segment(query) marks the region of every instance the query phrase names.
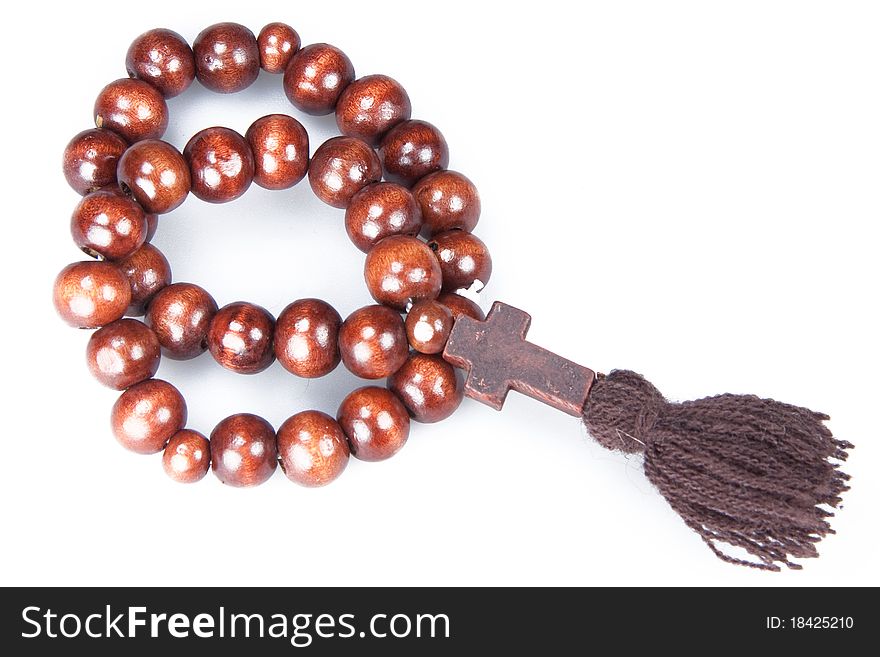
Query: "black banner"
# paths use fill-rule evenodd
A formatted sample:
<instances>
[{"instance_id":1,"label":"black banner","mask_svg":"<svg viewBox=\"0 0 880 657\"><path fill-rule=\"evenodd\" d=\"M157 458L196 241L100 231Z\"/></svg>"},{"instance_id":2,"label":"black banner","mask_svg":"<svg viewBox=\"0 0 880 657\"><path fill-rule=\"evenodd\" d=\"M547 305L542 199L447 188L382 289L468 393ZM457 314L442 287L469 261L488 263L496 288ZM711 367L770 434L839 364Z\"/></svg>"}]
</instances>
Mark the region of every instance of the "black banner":
<instances>
[{"instance_id":1,"label":"black banner","mask_svg":"<svg viewBox=\"0 0 880 657\"><path fill-rule=\"evenodd\" d=\"M843 648L862 644L878 623L872 589L602 589L320 588L232 589L22 588L3 590L0 620L4 653L18 655L32 648L39 654L54 654L64 648L81 648L92 655L113 654L140 645L162 649L163 655L192 654L193 649L214 649L225 646L256 649L260 655L302 654L347 654L364 649L390 654L446 655L458 650L488 647L494 650L538 651L542 654L565 654L610 644L627 651L638 645L735 649L752 653L798 646Z\"/></svg>"}]
</instances>

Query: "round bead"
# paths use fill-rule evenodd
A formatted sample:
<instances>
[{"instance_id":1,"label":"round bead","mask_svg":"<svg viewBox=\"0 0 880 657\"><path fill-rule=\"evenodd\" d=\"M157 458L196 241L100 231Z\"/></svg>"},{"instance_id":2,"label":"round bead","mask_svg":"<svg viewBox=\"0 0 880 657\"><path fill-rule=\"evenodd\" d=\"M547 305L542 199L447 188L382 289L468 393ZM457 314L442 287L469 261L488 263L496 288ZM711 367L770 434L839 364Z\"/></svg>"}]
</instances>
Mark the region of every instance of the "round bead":
<instances>
[{"instance_id":1,"label":"round bead","mask_svg":"<svg viewBox=\"0 0 880 657\"><path fill-rule=\"evenodd\" d=\"M434 423L449 417L459 406L463 398L463 390L455 369L439 356L413 353L396 373L388 380L388 388L400 398L414 420L423 423Z\"/></svg>"},{"instance_id":2,"label":"round bead","mask_svg":"<svg viewBox=\"0 0 880 657\"><path fill-rule=\"evenodd\" d=\"M143 139L158 139L164 134L168 123L168 110L164 97L156 88L140 80L124 78L110 83L102 89L95 102L94 109L95 123L98 128L107 128L117 133L130 143L134 143Z\"/></svg>"},{"instance_id":3,"label":"round bead","mask_svg":"<svg viewBox=\"0 0 880 657\"><path fill-rule=\"evenodd\" d=\"M209 293L199 286L191 283L174 283L159 291L148 305L145 321L154 331L165 355L174 360L185 360L193 358L208 350L208 333L212 320L218 309L217 303Z\"/></svg>"},{"instance_id":4,"label":"round bead","mask_svg":"<svg viewBox=\"0 0 880 657\"><path fill-rule=\"evenodd\" d=\"M408 348L403 320L397 312L385 306L369 305L354 311L345 321L340 329L339 342L341 357L344 364L354 375L367 379L378 379L387 377L398 369L407 358Z\"/></svg>"},{"instance_id":5,"label":"round bead","mask_svg":"<svg viewBox=\"0 0 880 657\"><path fill-rule=\"evenodd\" d=\"M210 454L212 470L221 482L230 486L243 487L255 486L264 482L274 473L277 463L276 435L273 428L265 419L251 414L243 413L230 416L221 421L212 432L210 438Z\"/></svg>"},{"instance_id":6,"label":"round bead","mask_svg":"<svg viewBox=\"0 0 880 657\"><path fill-rule=\"evenodd\" d=\"M160 345L153 331L139 321L132 319L121 319L107 325L93 333L87 345L87 364L93 375L104 385L117 390L122 390L151 377L156 373L160 362Z\"/></svg>"},{"instance_id":7,"label":"round bead","mask_svg":"<svg viewBox=\"0 0 880 657\"><path fill-rule=\"evenodd\" d=\"M154 295L171 283L172 275L170 264L161 251L151 244L147 243L131 255L117 263L119 270L127 277L131 290L131 300L126 314L132 316L144 315L146 307Z\"/></svg>"},{"instance_id":8,"label":"round bead","mask_svg":"<svg viewBox=\"0 0 880 657\"><path fill-rule=\"evenodd\" d=\"M93 328L108 324L122 317L131 301L131 290L125 275L113 264L102 261L88 261L69 264L59 273L55 280L53 290L53 302L58 313L65 322L72 326L80 328Z\"/></svg>"},{"instance_id":9,"label":"round bead","mask_svg":"<svg viewBox=\"0 0 880 657\"><path fill-rule=\"evenodd\" d=\"M301 40L297 32L289 25L279 22L273 22L264 26L257 37L257 41L259 50L260 66L269 73L278 74L284 72L293 56L300 48Z\"/></svg>"},{"instance_id":10,"label":"round bead","mask_svg":"<svg viewBox=\"0 0 880 657\"><path fill-rule=\"evenodd\" d=\"M340 49L325 43L318 43L304 47L293 56L284 73L283 88L290 102L301 111L313 115L323 115L332 113L342 92L354 79L354 68L348 57Z\"/></svg>"},{"instance_id":11,"label":"round bead","mask_svg":"<svg viewBox=\"0 0 880 657\"><path fill-rule=\"evenodd\" d=\"M404 187L394 183L378 182L365 187L353 196L346 210L345 219L346 230L352 242L363 252L367 252L377 243L383 239L392 235L417 235L422 227L421 214L417 204L411 193Z\"/></svg>"},{"instance_id":12,"label":"round bead","mask_svg":"<svg viewBox=\"0 0 880 657\"><path fill-rule=\"evenodd\" d=\"M111 415L112 430L118 442L127 449L140 454L152 454L162 451L169 439L185 425L187 417L187 408L183 397L176 387L162 380L149 379L130 387L118 398L113 407Z\"/></svg>"},{"instance_id":13,"label":"round bead","mask_svg":"<svg viewBox=\"0 0 880 657\"><path fill-rule=\"evenodd\" d=\"M452 230L435 236L428 244L429 248L434 251L442 271L443 285L443 290L454 290L464 288L468 288L476 281L481 282L478 292L488 283L492 270L492 260L485 243L473 235L462 231Z\"/></svg>"},{"instance_id":14,"label":"round bead","mask_svg":"<svg viewBox=\"0 0 880 657\"><path fill-rule=\"evenodd\" d=\"M441 290L442 280L441 267L428 245L415 237L407 236L391 236L376 244L369 252L365 260L364 275L370 293L376 301L399 310L405 310L410 300L415 301L436 298Z\"/></svg>"},{"instance_id":15,"label":"round bead","mask_svg":"<svg viewBox=\"0 0 880 657\"><path fill-rule=\"evenodd\" d=\"M73 241L82 251L94 257L101 257L111 260L123 259L135 252L146 241L147 227L143 211L139 205L128 197L108 191L98 190L87 195L79 202L72 213L70 227Z\"/></svg>"},{"instance_id":16,"label":"round bead","mask_svg":"<svg viewBox=\"0 0 880 657\"><path fill-rule=\"evenodd\" d=\"M336 121L342 135L359 138L373 146L377 145L386 132L402 121L408 120L411 116L411 102L405 89L394 79L384 75L370 75L359 79L348 85L341 95L336 105Z\"/></svg>"},{"instance_id":17,"label":"round bead","mask_svg":"<svg viewBox=\"0 0 880 657\"><path fill-rule=\"evenodd\" d=\"M214 315L207 335L208 348L216 361L225 368L244 374L255 374L268 368L274 360L273 341L274 318L267 310L255 304L244 302L234 302L223 307Z\"/></svg>"},{"instance_id":18,"label":"round bead","mask_svg":"<svg viewBox=\"0 0 880 657\"><path fill-rule=\"evenodd\" d=\"M126 150L127 144L124 139L113 131L96 128L83 131L72 138L65 148L63 156L63 172L68 183L77 193L84 195L105 186L116 182L118 160Z\"/></svg>"},{"instance_id":19,"label":"round bead","mask_svg":"<svg viewBox=\"0 0 880 657\"><path fill-rule=\"evenodd\" d=\"M377 154L365 142L349 137L336 137L330 139L320 146L313 155L308 174L310 184L316 196L326 203L337 208L346 208L354 195L365 187L380 180L382 175L381 167Z\"/></svg>"},{"instance_id":20,"label":"round bead","mask_svg":"<svg viewBox=\"0 0 880 657\"><path fill-rule=\"evenodd\" d=\"M405 325L410 346L418 352L426 354L436 354L442 352L452 330L453 320L452 312L445 306L435 300L426 300L414 304L407 315Z\"/></svg>"},{"instance_id":21,"label":"round bead","mask_svg":"<svg viewBox=\"0 0 880 657\"><path fill-rule=\"evenodd\" d=\"M413 193L421 209L424 224L432 235L454 229L472 232L478 222L481 211L480 196L474 184L465 176L455 171L440 171L424 177L413 187Z\"/></svg>"},{"instance_id":22,"label":"round bead","mask_svg":"<svg viewBox=\"0 0 880 657\"><path fill-rule=\"evenodd\" d=\"M193 43L196 71L196 76L203 86L212 91L220 93L235 93L248 87L257 79L260 68L260 53L256 38L249 28L236 23L226 22L212 25L200 32Z\"/></svg>"},{"instance_id":23,"label":"round bead","mask_svg":"<svg viewBox=\"0 0 880 657\"><path fill-rule=\"evenodd\" d=\"M163 467L167 475L172 479L180 483L195 483L204 477L210 466L210 444L207 438L200 433L192 430L182 429L173 435L166 446L163 455Z\"/></svg>"},{"instance_id":24,"label":"round bead","mask_svg":"<svg viewBox=\"0 0 880 657\"><path fill-rule=\"evenodd\" d=\"M239 134L233 130L223 127L211 127L196 133L189 141L184 149L184 155L189 163L193 194L202 200L213 203L225 203L240 197L249 187L253 179L255 169L253 155L248 142Z\"/></svg>"},{"instance_id":25,"label":"round bead","mask_svg":"<svg viewBox=\"0 0 880 657\"><path fill-rule=\"evenodd\" d=\"M191 188L190 166L177 149L169 143L158 140L144 140L130 147L120 159L117 173L120 187L134 198L147 213L162 214L172 211L183 203Z\"/></svg>"},{"instance_id":26,"label":"round bead","mask_svg":"<svg viewBox=\"0 0 880 657\"><path fill-rule=\"evenodd\" d=\"M453 292L442 292L436 300L450 310L454 319L461 315L465 315L478 321L484 321L486 318L485 314L479 306L474 301Z\"/></svg>"},{"instance_id":27,"label":"round bead","mask_svg":"<svg viewBox=\"0 0 880 657\"><path fill-rule=\"evenodd\" d=\"M382 140L379 153L385 173L385 179L410 187L424 176L447 167L449 159L448 147L444 137L436 127L428 122L417 120L410 120L397 124Z\"/></svg>"},{"instance_id":28,"label":"round bead","mask_svg":"<svg viewBox=\"0 0 880 657\"><path fill-rule=\"evenodd\" d=\"M127 52L125 62L127 72L130 77L139 79L149 83L159 90L167 98L174 97L184 92L191 84L195 77L195 64L192 50L184 38L170 29L156 28L143 33L133 41Z\"/></svg>"},{"instance_id":29,"label":"round bead","mask_svg":"<svg viewBox=\"0 0 880 657\"><path fill-rule=\"evenodd\" d=\"M282 470L291 481L306 487L320 487L332 482L344 471L349 459L349 447L345 436L339 424L327 414L317 411L305 411L296 414L286 420L278 430L277 441L279 457Z\"/></svg>"},{"instance_id":30,"label":"round bead","mask_svg":"<svg viewBox=\"0 0 880 657\"><path fill-rule=\"evenodd\" d=\"M251 125L246 133L246 138L251 149L254 162L254 182L264 188L274 190L290 188L304 178L309 168L309 140L307 132L300 122L294 118L283 114L274 114L260 118Z\"/></svg>"},{"instance_id":31,"label":"round bead","mask_svg":"<svg viewBox=\"0 0 880 657\"><path fill-rule=\"evenodd\" d=\"M320 299L301 299L289 304L280 314L276 323L274 339L274 349L277 359L285 369L297 376L308 378L321 377L331 372L340 362L338 335L342 320L338 312L330 305Z\"/></svg>"},{"instance_id":32,"label":"round bead","mask_svg":"<svg viewBox=\"0 0 880 657\"><path fill-rule=\"evenodd\" d=\"M398 397L386 388L367 385L352 392L342 401L337 414L337 420L348 439L352 455L363 461L380 461L390 458L402 448L408 439L410 427L410 419L406 409Z\"/></svg>"}]
</instances>

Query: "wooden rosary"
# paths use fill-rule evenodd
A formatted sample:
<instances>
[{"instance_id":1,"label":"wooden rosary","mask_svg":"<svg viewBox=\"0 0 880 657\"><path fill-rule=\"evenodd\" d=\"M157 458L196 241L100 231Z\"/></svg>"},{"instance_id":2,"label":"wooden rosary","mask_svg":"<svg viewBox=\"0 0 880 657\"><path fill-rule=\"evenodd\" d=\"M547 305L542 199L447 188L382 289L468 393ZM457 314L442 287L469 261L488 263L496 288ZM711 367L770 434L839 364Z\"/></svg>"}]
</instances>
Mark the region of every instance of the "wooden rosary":
<instances>
[{"instance_id":1,"label":"wooden rosary","mask_svg":"<svg viewBox=\"0 0 880 657\"><path fill-rule=\"evenodd\" d=\"M530 315L497 301L485 317L478 305L458 293L468 288L478 291L489 281L493 265L485 244L473 235L481 210L478 190L466 176L448 169L448 147L441 132L429 122L411 119L411 101L402 86L390 77L375 74L356 79L352 63L342 51L324 42L302 47L298 33L283 23L269 23L257 36L241 24L219 23L200 32L192 46L168 29L153 29L136 38L125 57L129 77L112 82L99 93L94 110L96 127L77 134L64 150L64 174L71 187L83 196L70 219L74 243L94 259L70 264L55 278L54 304L61 317L74 327L95 328L87 347L87 365L101 383L122 392L112 410L112 432L124 447L142 454L162 453L165 472L178 482L198 482L210 468L223 484L252 487L271 477L278 463L288 478L304 486L323 486L341 475L351 457L374 462L392 457L407 441L411 422L437 422L450 416L467 395L500 410L511 388L582 419L590 435L608 449L643 454L646 476L694 531L725 561L762 569L799 568L791 559L817 556L816 543L832 530L828 522L849 479L839 468L852 444L833 438L821 413L753 396L728 394L673 404L640 375L623 369L600 375L526 341ZM288 189L307 176L316 196L345 213L345 228L354 245L366 254L364 279L376 303L354 311L344 322L332 305L317 299L294 300L276 318L257 304L236 301L220 308L209 293L193 283L172 283L169 262L150 242L160 216L180 206L189 193L214 204L240 197L252 183L273 190ZM335 417L313 409L296 413L275 430L265 419L244 412L222 420L207 437L186 427L186 402L173 384L154 378L161 357L190 360L207 350L222 367L244 374L260 372L277 360L294 376L324 377L341 362L354 374L368 380L387 379L387 386L362 386L344 398ZM309 158L309 137L294 117L275 113L256 120L243 136L225 127L211 127L194 134L182 152L161 139L169 122L166 99L183 93L195 79L217 93L237 93L253 83L261 70L282 75L285 94L297 109L312 116L334 113L342 136L327 140ZM463 384L455 368L467 371Z\"/></svg>"}]
</instances>

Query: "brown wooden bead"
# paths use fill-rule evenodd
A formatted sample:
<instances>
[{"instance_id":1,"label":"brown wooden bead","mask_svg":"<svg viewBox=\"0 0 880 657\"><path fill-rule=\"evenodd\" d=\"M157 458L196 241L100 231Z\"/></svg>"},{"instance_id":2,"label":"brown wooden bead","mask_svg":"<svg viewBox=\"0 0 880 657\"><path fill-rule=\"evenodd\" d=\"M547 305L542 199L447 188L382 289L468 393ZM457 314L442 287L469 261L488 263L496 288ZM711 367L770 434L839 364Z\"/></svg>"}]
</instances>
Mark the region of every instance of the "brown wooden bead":
<instances>
[{"instance_id":1,"label":"brown wooden bead","mask_svg":"<svg viewBox=\"0 0 880 657\"><path fill-rule=\"evenodd\" d=\"M400 399L393 393L385 388L373 386L366 386L353 391L342 402L337 413L337 420L348 440L352 455L363 461L380 461L390 458L402 448L408 439L410 428L410 419L407 411Z\"/></svg>"},{"instance_id":2,"label":"brown wooden bead","mask_svg":"<svg viewBox=\"0 0 880 657\"><path fill-rule=\"evenodd\" d=\"M131 290L131 300L126 314L130 316L137 316L144 315L146 306L156 293L171 283L172 275L170 264L161 251L151 244L147 243L131 255L117 263L118 268L128 279Z\"/></svg>"},{"instance_id":3,"label":"brown wooden bead","mask_svg":"<svg viewBox=\"0 0 880 657\"><path fill-rule=\"evenodd\" d=\"M163 455L163 467L167 475L172 479L180 483L194 483L202 479L206 474L210 466L210 444L207 438L199 432L187 429L182 429L174 434L167 443Z\"/></svg>"},{"instance_id":4,"label":"brown wooden bead","mask_svg":"<svg viewBox=\"0 0 880 657\"><path fill-rule=\"evenodd\" d=\"M63 156L63 172L68 183L77 193L84 195L116 182L117 168L118 161L127 148L127 143L122 137L110 130L95 128L83 131L74 136L65 148Z\"/></svg>"},{"instance_id":5,"label":"brown wooden bead","mask_svg":"<svg viewBox=\"0 0 880 657\"><path fill-rule=\"evenodd\" d=\"M420 209L411 193L404 187L395 183L379 182L364 187L353 196L346 210L345 219L346 230L352 242L363 252L367 252L377 243L386 237L393 235L418 235L422 225Z\"/></svg>"},{"instance_id":6,"label":"brown wooden bead","mask_svg":"<svg viewBox=\"0 0 880 657\"><path fill-rule=\"evenodd\" d=\"M378 302L400 310L405 310L408 302L436 298L441 290L442 280L441 267L428 245L415 237L398 235L389 237L376 244L368 253L365 261L364 276L371 295Z\"/></svg>"},{"instance_id":7,"label":"brown wooden bead","mask_svg":"<svg viewBox=\"0 0 880 657\"><path fill-rule=\"evenodd\" d=\"M255 183L267 189L278 190L291 187L304 178L309 168L309 137L303 125L293 117L281 114L272 114L259 119L250 126L246 133L246 138L252 151L255 169L253 178Z\"/></svg>"},{"instance_id":8,"label":"brown wooden bead","mask_svg":"<svg viewBox=\"0 0 880 657\"><path fill-rule=\"evenodd\" d=\"M380 180L382 175L381 165L375 151L362 141L351 137L336 137L328 140L319 147L313 155L308 174L310 184L316 196L326 203L337 208L346 208L355 194L365 187Z\"/></svg>"},{"instance_id":9,"label":"brown wooden bead","mask_svg":"<svg viewBox=\"0 0 880 657\"><path fill-rule=\"evenodd\" d=\"M188 163L177 149L169 143L158 140L144 140L130 147L120 159L117 172L120 187L134 198L147 213L162 214L172 211L184 202L191 188L190 168Z\"/></svg>"},{"instance_id":10,"label":"brown wooden bead","mask_svg":"<svg viewBox=\"0 0 880 657\"><path fill-rule=\"evenodd\" d=\"M318 299L301 299L289 304L280 314L276 323L274 338L274 349L277 359L285 369L298 376L308 378L321 377L331 372L340 362L338 335L342 320L338 312L326 302Z\"/></svg>"},{"instance_id":11,"label":"brown wooden bead","mask_svg":"<svg viewBox=\"0 0 880 657\"><path fill-rule=\"evenodd\" d=\"M253 180L255 167L253 155L247 140L235 131L224 127L211 127L196 133L189 141L184 149L184 155L189 163L193 194L202 200L213 203L224 203L234 200L244 194Z\"/></svg>"},{"instance_id":12,"label":"brown wooden bead","mask_svg":"<svg viewBox=\"0 0 880 657\"><path fill-rule=\"evenodd\" d=\"M413 353L401 367L388 381L388 388L400 398L414 420L423 423L434 423L449 417L459 406L463 398L463 389L455 368L437 355Z\"/></svg>"},{"instance_id":13,"label":"brown wooden bead","mask_svg":"<svg viewBox=\"0 0 880 657\"><path fill-rule=\"evenodd\" d=\"M480 291L489 281L492 271L492 260L485 243L472 234L457 230L452 230L435 236L427 245L434 252L442 270L443 289L447 291L470 287L476 280L483 284L475 291Z\"/></svg>"},{"instance_id":14,"label":"brown wooden bead","mask_svg":"<svg viewBox=\"0 0 880 657\"><path fill-rule=\"evenodd\" d=\"M255 415L243 413L230 416L221 421L212 432L210 438L210 454L212 471L222 483L237 487L246 487L259 485L271 477L277 465L277 452L275 430L265 419Z\"/></svg>"},{"instance_id":15,"label":"brown wooden bead","mask_svg":"<svg viewBox=\"0 0 880 657\"><path fill-rule=\"evenodd\" d=\"M283 87L286 94L291 103L300 110L310 115L324 115L332 113L342 92L354 79L354 68L348 57L340 49L325 43L318 43L304 47L295 54L284 72Z\"/></svg>"},{"instance_id":16,"label":"brown wooden bead","mask_svg":"<svg viewBox=\"0 0 880 657\"><path fill-rule=\"evenodd\" d=\"M87 346L87 363L92 374L104 385L117 390L122 390L151 377L156 373L160 362L160 345L153 331L141 322L133 319L120 319L101 328L92 334Z\"/></svg>"},{"instance_id":17,"label":"brown wooden bead","mask_svg":"<svg viewBox=\"0 0 880 657\"><path fill-rule=\"evenodd\" d=\"M428 122L417 120L408 120L399 124L388 132L381 142L379 153L385 174L385 179L410 187L424 176L447 167L449 159L448 147L444 137L436 127Z\"/></svg>"},{"instance_id":18,"label":"brown wooden bead","mask_svg":"<svg viewBox=\"0 0 880 657\"><path fill-rule=\"evenodd\" d=\"M484 321L486 318L485 314L479 306L474 301L453 292L442 292L439 296L437 300L451 311L453 318L463 315L467 316L479 321Z\"/></svg>"},{"instance_id":19,"label":"brown wooden bead","mask_svg":"<svg viewBox=\"0 0 880 657\"><path fill-rule=\"evenodd\" d=\"M261 68L269 73L278 74L284 72L293 56L300 49L301 39L297 32L289 25L279 22L272 22L263 27L257 38Z\"/></svg>"},{"instance_id":20,"label":"brown wooden bead","mask_svg":"<svg viewBox=\"0 0 880 657\"><path fill-rule=\"evenodd\" d=\"M192 49L181 35L169 29L157 28L143 33L134 40L127 51L125 62L126 69L129 76L149 83L159 90L166 98L174 97L184 92L191 84L195 77L195 64Z\"/></svg>"},{"instance_id":21,"label":"brown wooden bead","mask_svg":"<svg viewBox=\"0 0 880 657\"><path fill-rule=\"evenodd\" d=\"M168 109L164 97L156 88L140 80L124 78L110 83L102 89L95 102L94 109L95 124L99 128L109 129L117 133L130 143L134 143L143 139L160 139L165 132L168 122Z\"/></svg>"},{"instance_id":22,"label":"brown wooden bead","mask_svg":"<svg viewBox=\"0 0 880 657\"><path fill-rule=\"evenodd\" d=\"M128 257L138 249L146 240L147 228L144 212L138 204L128 197L108 191L98 190L83 197L72 213L70 227L72 237L75 244L88 255L113 260L118 260Z\"/></svg>"},{"instance_id":23,"label":"brown wooden bead","mask_svg":"<svg viewBox=\"0 0 880 657\"><path fill-rule=\"evenodd\" d=\"M440 171L424 177L413 187L413 193L420 207L424 224L432 235L454 229L472 232L478 222L481 211L480 197L475 185L464 175L454 171Z\"/></svg>"},{"instance_id":24,"label":"brown wooden bead","mask_svg":"<svg viewBox=\"0 0 880 657\"><path fill-rule=\"evenodd\" d=\"M140 454L151 454L162 451L169 439L185 425L187 417L187 408L183 397L176 387L162 380L149 379L130 387L118 398L113 407L111 415L112 430L118 442L127 449Z\"/></svg>"},{"instance_id":25,"label":"brown wooden bead","mask_svg":"<svg viewBox=\"0 0 880 657\"><path fill-rule=\"evenodd\" d=\"M308 487L320 487L332 482L344 471L349 459L349 446L341 427L331 416L318 411L305 411L296 414L286 420L278 430L277 443L281 468L290 480L300 485Z\"/></svg>"},{"instance_id":26,"label":"brown wooden bead","mask_svg":"<svg viewBox=\"0 0 880 657\"><path fill-rule=\"evenodd\" d=\"M56 276L53 289L53 302L58 313L65 322L72 326L80 328L92 328L105 325L121 318L124 314L131 301L131 291L127 278L114 264L102 261L75 262L67 266Z\"/></svg>"},{"instance_id":27,"label":"brown wooden bead","mask_svg":"<svg viewBox=\"0 0 880 657\"><path fill-rule=\"evenodd\" d=\"M403 320L397 312L385 306L369 305L354 311L344 322L339 333L339 346L342 360L347 369L357 376L367 379L380 379L388 376L398 369L407 358L408 348Z\"/></svg>"},{"instance_id":28,"label":"brown wooden bead","mask_svg":"<svg viewBox=\"0 0 880 657\"><path fill-rule=\"evenodd\" d=\"M241 24L230 22L224 22L212 25L200 32L193 44L196 72L196 76L203 86L212 91L220 93L234 93L249 87L258 78L260 67L260 53L256 38L251 30Z\"/></svg>"},{"instance_id":29,"label":"brown wooden bead","mask_svg":"<svg viewBox=\"0 0 880 657\"><path fill-rule=\"evenodd\" d=\"M453 320L452 312L438 301L434 300L426 300L414 304L407 315L405 325L410 346L418 352L428 354L436 354L442 352L452 330Z\"/></svg>"},{"instance_id":30,"label":"brown wooden bead","mask_svg":"<svg viewBox=\"0 0 880 657\"><path fill-rule=\"evenodd\" d=\"M258 305L245 302L234 302L223 307L217 312L211 322L207 337L209 350L216 361L225 368L244 374L255 374L268 368L274 360L273 341L274 318L267 310Z\"/></svg>"},{"instance_id":31,"label":"brown wooden bead","mask_svg":"<svg viewBox=\"0 0 880 657\"><path fill-rule=\"evenodd\" d=\"M407 92L396 80L384 75L369 75L352 82L342 93L336 105L336 121L342 135L358 138L375 147L384 135L397 124L410 118L412 107Z\"/></svg>"},{"instance_id":32,"label":"brown wooden bead","mask_svg":"<svg viewBox=\"0 0 880 657\"><path fill-rule=\"evenodd\" d=\"M218 309L217 303L209 293L199 286L191 283L174 283L160 290L149 303L145 318L145 323L153 329L165 355L173 360L185 360L194 358L208 349L208 333L212 320Z\"/></svg>"}]
</instances>

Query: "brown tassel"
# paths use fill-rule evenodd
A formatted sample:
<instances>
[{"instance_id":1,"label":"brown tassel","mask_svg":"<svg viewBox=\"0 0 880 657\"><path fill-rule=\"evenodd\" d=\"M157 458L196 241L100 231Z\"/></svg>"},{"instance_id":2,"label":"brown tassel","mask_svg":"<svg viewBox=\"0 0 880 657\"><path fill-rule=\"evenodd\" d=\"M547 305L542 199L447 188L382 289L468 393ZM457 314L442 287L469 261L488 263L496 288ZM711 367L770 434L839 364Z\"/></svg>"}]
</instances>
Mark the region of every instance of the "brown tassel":
<instances>
[{"instance_id":1,"label":"brown tassel","mask_svg":"<svg viewBox=\"0 0 880 657\"><path fill-rule=\"evenodd\" d=\"M635 372L619 370L598 378L584 407L583 420L590 434L606 448L631 453L644 453L645 474L675 510L722 561L778 572L780 564L799 569L790 559L819 556L815 544L833 531L827 520L841 501L841 493L848 489L849 476L838 469L853 444L835 439L824 423L829 417L810 410L750 395L727 394L679 403L669 403L653 385ZM740 547L756 557L757 561L737 558L723 551L724 545Z\"/></svg>"}]
</instances>

